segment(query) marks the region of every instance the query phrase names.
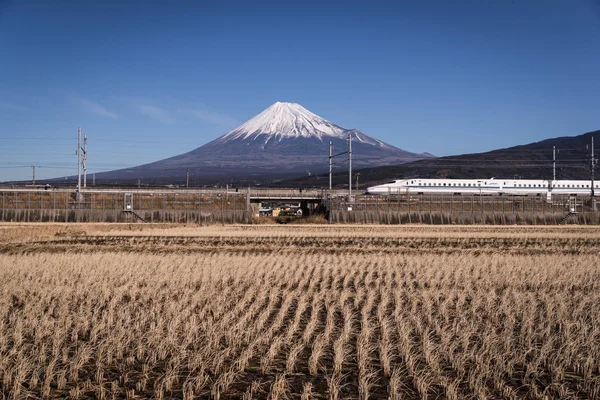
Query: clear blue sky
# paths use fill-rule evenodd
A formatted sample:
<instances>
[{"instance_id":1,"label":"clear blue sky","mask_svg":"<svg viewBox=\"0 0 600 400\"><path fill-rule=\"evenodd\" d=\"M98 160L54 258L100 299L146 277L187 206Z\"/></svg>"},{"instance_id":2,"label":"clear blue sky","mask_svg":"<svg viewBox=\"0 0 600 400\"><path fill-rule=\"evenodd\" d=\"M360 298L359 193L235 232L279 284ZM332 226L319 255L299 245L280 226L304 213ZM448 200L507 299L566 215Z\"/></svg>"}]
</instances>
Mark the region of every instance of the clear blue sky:
<instances>
[{"instance_id":1,"label":"clear blue sky","mask_svg":"<svg viewBox=\"0 0 600 400\"><path fill-rule=\"evenodd\" d=\"M22 166L36 164L39 179L76 173L76 128L81 125L88 135L89 173L142 164L185 152L216 139L277 101L297 102L317 114L345 128L354 128L406 150L444 155L484 151L561 136L573 136L600 128L600 2L596 0L506 0L372 2L276 1L147 2L143 1L0 1L0 181L30 178L31 169Z\"/></svg>"}]
</instances>

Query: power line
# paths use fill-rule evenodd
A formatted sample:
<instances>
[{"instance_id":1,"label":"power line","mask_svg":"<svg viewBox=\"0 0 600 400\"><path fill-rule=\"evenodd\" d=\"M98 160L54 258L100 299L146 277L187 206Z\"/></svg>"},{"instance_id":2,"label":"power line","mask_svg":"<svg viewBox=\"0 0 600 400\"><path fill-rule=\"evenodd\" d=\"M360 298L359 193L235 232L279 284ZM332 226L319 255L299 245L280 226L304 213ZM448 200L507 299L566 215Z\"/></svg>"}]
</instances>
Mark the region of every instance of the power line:
<instances>
[{"instance_id":1,"label":"power line","mask_svg":"<svg viewBox=\"0 0 600 400\"><path fill-rule=\"evenodd\" d=\"M36 165L36 168L49 169L55 169L70 170L74 170L77 168L71 167L50 166L46 165ZM14 169L31 168L31 165L17 165L13 166L0 166L1 169Z\"/></svg>"},{"instance_id":2,"label":"power line","mask_svg":"<svg viewBox=\"0 0 600 400\"><path fill-rule=\"evenodd\" d=\"M36 140L34 141L49 140L53 141L58 140L73 140L73 138L71 137L33 137L27 136L25 137L0 137L0 140L12 140L27 141L31 141Z\"/></svg>"},{"instance_id":3,"label":"power line","mask_svg":"<svg viewBox=\"0 0 600 400\"><path fill-rule=\"evenodd\" d=\"M10 152L10 153L6 155L25 156L59 156L63 157L66 156L70 156L73 154L57 153L16 153Z\"/></svg>"},{"instance_id":4,"label":"power line","mask_svg":"<svg viewBox=\"0 0 600 400\"><path fill-rule=\"evenodd\" d=\"M198 142L180 142L168 140L169 141L156 141L138 140L140 141L132 140L110 139L94 139L93 141L101 142L124 143L130 143L137 144L141 143L156 144L183 144L198 145Z\"/></svg>"}]
</instances>

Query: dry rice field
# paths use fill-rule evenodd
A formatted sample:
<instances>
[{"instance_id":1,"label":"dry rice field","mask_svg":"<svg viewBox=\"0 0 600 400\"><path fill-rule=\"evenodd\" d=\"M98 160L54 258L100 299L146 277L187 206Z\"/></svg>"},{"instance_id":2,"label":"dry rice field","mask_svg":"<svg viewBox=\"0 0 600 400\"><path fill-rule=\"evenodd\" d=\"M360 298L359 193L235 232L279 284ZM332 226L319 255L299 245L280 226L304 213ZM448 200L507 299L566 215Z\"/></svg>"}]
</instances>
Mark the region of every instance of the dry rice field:
<instances>
[{"instance_id":1,"label":"dry rice field","mask_svg":"<svg viewBox=\"0 0 600 400\"><path fill-rule=\"evenodd\" d=\"M291 225L279 226L210 226L95 224L0 224L0 398L204 399L600 399L600 227L387 226Z\"/></svg>"}]
</instances>

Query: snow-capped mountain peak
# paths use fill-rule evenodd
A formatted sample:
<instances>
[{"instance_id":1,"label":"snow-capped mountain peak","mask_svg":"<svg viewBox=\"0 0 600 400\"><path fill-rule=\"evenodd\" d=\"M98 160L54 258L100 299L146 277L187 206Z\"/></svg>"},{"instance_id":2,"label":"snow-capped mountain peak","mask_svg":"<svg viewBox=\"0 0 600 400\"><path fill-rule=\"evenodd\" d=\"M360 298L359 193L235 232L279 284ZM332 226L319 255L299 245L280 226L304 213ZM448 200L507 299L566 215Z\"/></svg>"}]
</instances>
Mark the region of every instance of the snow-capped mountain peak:
<instances>
[{"instance_id":1,"label":"snow-capped mountain peak","mask_svg":"<svg viewBox=\"0 0 600 400\"><path fill-rule=\"evenodd\" d=\"M286 138L316 138L323 140L324 135L339 138L347 137L347 130L334 124L311 112L297 103L276 102L265 110L249 120L237 128L220 138L222 143L237 139L255 139L259 136L264 135L266 141L273 139L280 141Z\"/></svg>"}]
</instances>

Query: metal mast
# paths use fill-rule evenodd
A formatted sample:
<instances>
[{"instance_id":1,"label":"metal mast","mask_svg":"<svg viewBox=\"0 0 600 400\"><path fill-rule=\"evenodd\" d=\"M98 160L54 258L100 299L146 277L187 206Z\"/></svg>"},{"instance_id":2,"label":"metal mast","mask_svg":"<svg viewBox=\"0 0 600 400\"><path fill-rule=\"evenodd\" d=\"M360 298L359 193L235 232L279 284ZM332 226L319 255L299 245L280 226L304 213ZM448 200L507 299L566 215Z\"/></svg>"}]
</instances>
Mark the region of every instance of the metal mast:
<instances>
[{"instance_id":1,"label":"metal mast","mask_svg":"<svg viewBox=\"0 0 600 400\"><path fill-rule=\"evenodd\" d=\"M349 170L349 192L348 190L349 197L349 201L351 200L352 188L352 145L351 134L349 134L348 141L348 150Z\"/></svg>"},{"instance_id":2,"label":"metal mast","mask_svg":"<svg viewBox=\"0 0 600 400\"><path fill-rule=\"evenodd\" d=\"M591 142L591 195L592 211L596 211L595 193L594 184L594 180L595 166L597 162L594 155L594 139L592 135Z\"/></svg>"},{"instance_id":3,"label":"metal mast","mask_svg":"<svg viewBox=\"0 0 600 400\"><path fill-rule=\"evenodd\" d=\"M333 148L333 144L331 140L329 143L329 189L331 192L332 188L332 164L333 154L332 155Z\"/></svg>"},{"instance_id":4,"label":"metal mast","mask_svg":"<svg viewBox=\"0 0 600 400\"><path fill-rule=\"evenodd\" d=\"M78 127L78 144L77 148L78 166L78 172L77 193L77 199L79 202L81 190L81 165L82 161L81 148L81 127Z\"/></svg>"},{"instance_id":5,"label":"metal mast","mask_svg":"<svg viewBox=\"0 0 600 400\"><path fill-rule=\"evenodd\" d=\"M557 180L556 179L556 149L554 145L553 147L553 181Z\"/></svg>"},{"instance_id":6,"label":"metal mast","mask_svg":"<svg viewBox=\"0 0 600 400\"><path fill-rule=\"evenodd\" d=\"M83 166L83 187L86 188L87 186L87 136L88 135L84 134L83 149L83 158L82 162Z\"/></svg>"},{"instance_id":7,"label":"metal mast","mask_svg":"<svg viewBox=\"0 0 600 400\"><path fill-rule=\"evenodd\" d=\"M31 165L32 169L32 186L35 186L35 181L36 179L35 174L35 170L36 166L35 165Z\"/></svg>"}]
</instances>

